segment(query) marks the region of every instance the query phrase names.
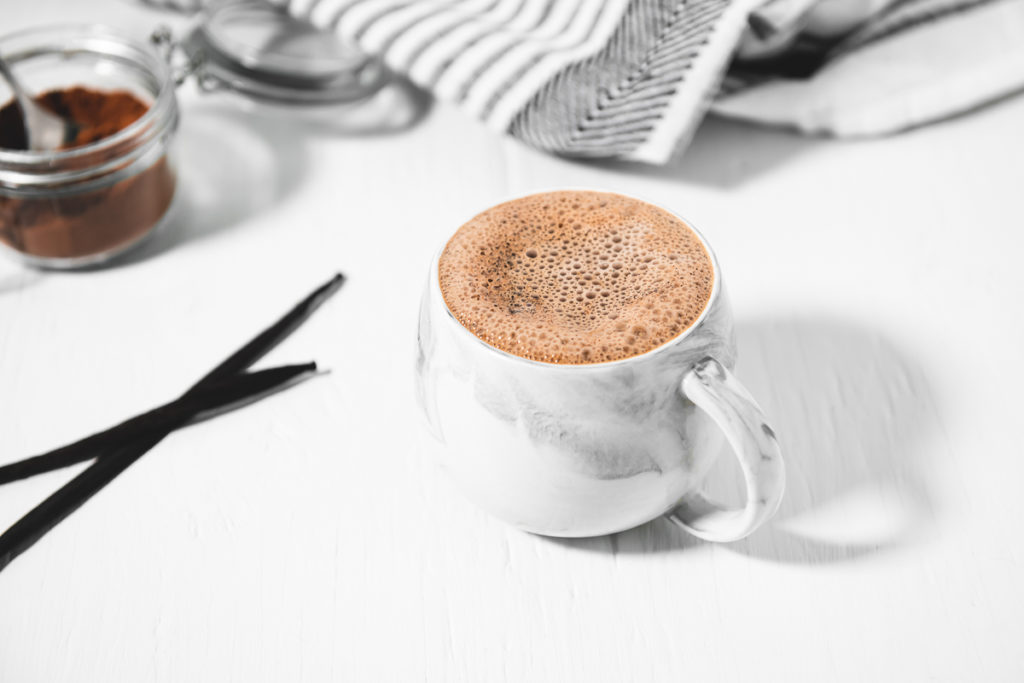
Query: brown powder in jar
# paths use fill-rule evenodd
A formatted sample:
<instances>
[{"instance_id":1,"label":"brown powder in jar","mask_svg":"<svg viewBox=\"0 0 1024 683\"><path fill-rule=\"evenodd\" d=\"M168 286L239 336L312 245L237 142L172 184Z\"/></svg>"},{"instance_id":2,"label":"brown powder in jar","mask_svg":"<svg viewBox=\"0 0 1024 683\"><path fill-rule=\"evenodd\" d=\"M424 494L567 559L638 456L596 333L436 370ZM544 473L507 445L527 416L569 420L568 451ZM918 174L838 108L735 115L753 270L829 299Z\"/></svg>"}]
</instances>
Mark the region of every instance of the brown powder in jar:
<instances>
[{"instance_id":1,"label":"brown powder in jar","mask_svg":"<svg viewBox=\"0 0 1024 683\"><path fill-rule=\"evenodd\" d=\"M25 197L0 187L0 242L28 255L42 258L73 259L115 251L136 241L155 226L168 209L175 190L175 177L164 156L146 169L111 185L84 192ZM103 91L80 87L48 91L35 99L44 107L79 124L75 137L61 148L66 149L83 146L110 136L134 123L149 109L148 105L133 94L123 91ZM0 148L26 149L20 110L12 100L0 109Z\"/></svg>"}]
</instances>

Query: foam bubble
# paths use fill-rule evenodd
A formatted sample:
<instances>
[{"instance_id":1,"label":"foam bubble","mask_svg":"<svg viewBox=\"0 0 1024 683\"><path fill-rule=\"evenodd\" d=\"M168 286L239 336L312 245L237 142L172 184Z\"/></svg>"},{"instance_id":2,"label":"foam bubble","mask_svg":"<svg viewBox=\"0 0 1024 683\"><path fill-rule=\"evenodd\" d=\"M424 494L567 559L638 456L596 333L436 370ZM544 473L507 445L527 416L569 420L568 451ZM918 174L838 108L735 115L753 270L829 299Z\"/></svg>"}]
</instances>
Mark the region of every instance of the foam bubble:
<instances>
[{"instance_id":1,"label":"foam bubble","mask_svg":"<svg viewBox=\"0 0 1024 683\"><path fill-rule=\"evenodd\" d=\"M711 296L714 270L709 256L696 234L683 222L660 208L617 194L581 191L558 191L521 198L489 209L462 226L447 244L440 259L439 276L444 301L461 324L490 345L522 357L550 363L579 364L607 362L645 353L681 334L697 320Z\"/></svg>"}]
</instances>

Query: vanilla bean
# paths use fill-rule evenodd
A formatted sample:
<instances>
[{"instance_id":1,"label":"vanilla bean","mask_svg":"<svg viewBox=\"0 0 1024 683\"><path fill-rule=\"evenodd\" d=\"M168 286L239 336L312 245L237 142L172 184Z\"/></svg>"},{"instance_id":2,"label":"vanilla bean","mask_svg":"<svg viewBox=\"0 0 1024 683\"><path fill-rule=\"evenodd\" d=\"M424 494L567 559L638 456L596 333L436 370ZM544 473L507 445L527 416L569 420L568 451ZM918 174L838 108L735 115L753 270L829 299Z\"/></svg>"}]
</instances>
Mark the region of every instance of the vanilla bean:
<instances>
[{"instance_id":1,"label":"vanilla bean","mask_svg":"<svg viewBox=\"0 0 1024 683\"><path fill-rule=\"evenodd\" d=\"M162 425L152 424L147 431L142 431L138 439L117 448L107 456L99 459L20 519L0 536L0 571L57 525L160 441L174 428L167 418ZM266 396L315 375L316 365L312 363L271 369L249 374L252 381L242 382L250 393ZM236 389L232 391L224 391L228 400L236 401L247 397ZM196 412L187 410L179 412L186 422Z\"/></svg>"},{"instance_id":2,"label":"vanilla bean","mask_svg":"<svg viewBox=\"0 0 1024 683\"><path fill-rule=\"evenodd\" d=\"M52 470L90 460L107 451L161 430L170 431L181 427L206 413L239 407L233 405L259 395L302 374L316 372L315 362L301 365L285 366L232 376L185 394L173 401L123 422L115 426L54 450L0 467L0 485Z\"/></svg>"},{"instance_id":3,"label":"vanilla bean","mask_svg":"<svg viewBox=\"0 0 1024 683\"><path fill-rule=\"evenodd\" d=\"M190 391L195 390L206 384L236 373L249 367L284 340L341 287L345 278L340 272L336 275L297 304L276 322L260 333L249 342L222 362L196 383Z\"/></svg>"},{"instance_id":4,"label":"vanilla bean","mask_svg":"<svg viewBox=\"0 0 1024 683\"><path fill-rule=\"evenodd\" d=\"M169 432L162 429L98 457L96 461L22 518L0 536L0 571L90 498L162 440ZM187 391L187 395L226 377L246 369L289 335L342 285L344 278L338 273L329 281L309 295L281 318L215 368Z\"/></svg>"},{"instance_id":5,"label":"vanilla bean","mask_svg":"<svg viewBox=\"0 0 1024 683\"><path fill-rule=\"evenodd\" d=\"M282 317L228 357L185 392L181 398L190 396L219 381L246 369L275 347L303 322L340 288L344 281L344 276L340 272L297 304ZM45 454L0 467L0 484L6 483L74 464L97 456L102 457L107 453L94 452L88 458L65 460L61 457Z\"/></svg>"}]
</instances>

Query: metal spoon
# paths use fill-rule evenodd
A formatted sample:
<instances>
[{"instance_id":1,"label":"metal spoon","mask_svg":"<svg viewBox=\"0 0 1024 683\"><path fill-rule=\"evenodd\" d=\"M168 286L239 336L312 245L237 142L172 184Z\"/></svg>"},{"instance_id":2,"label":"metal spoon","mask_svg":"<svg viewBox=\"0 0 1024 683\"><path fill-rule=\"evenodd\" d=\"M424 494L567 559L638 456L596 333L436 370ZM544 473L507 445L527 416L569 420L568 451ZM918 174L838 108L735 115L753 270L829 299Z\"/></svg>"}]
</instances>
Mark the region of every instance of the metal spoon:
<instances>
[{"instance_id":1,"label":"metal spoon","mask_svg":"<svg viewBox=\"0 0 1024 683\"><path fill-rule=\"evenodd\" d=\"M19 82L4 59L0 56L0 75L9 85L22 114L22 121L28 149L41 151L58 149L74 139L79 128L78 124L51 113L36 103Z\"/></svg>"}]
</instances>

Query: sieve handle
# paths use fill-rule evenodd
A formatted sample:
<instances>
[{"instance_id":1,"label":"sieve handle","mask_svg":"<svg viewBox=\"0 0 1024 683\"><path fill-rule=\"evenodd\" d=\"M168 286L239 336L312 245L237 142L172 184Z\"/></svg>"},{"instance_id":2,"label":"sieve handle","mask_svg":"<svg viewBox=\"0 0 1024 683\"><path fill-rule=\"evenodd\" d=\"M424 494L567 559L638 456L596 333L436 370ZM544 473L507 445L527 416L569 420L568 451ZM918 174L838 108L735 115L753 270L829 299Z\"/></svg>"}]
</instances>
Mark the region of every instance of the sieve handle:
<instances>
[{"instance_id":1,"label":"sieve handle","mask_svg":"<svg viewBox=\"0 0 1024 683\"><path fill-rule=\"evenodd\" d=\"M778 442L761 409L743 385L717 360L708 356L686 373L681 384L683 394L713 419L724 433L740 463L746 485L746 504L740 508L728 508L695 491L687 495L669 514L670 519L692 534L705 540L722 542L733 541L746 537L772 516L779 506L785 487L785 470Z\"/></svg>"}]
</instances>

